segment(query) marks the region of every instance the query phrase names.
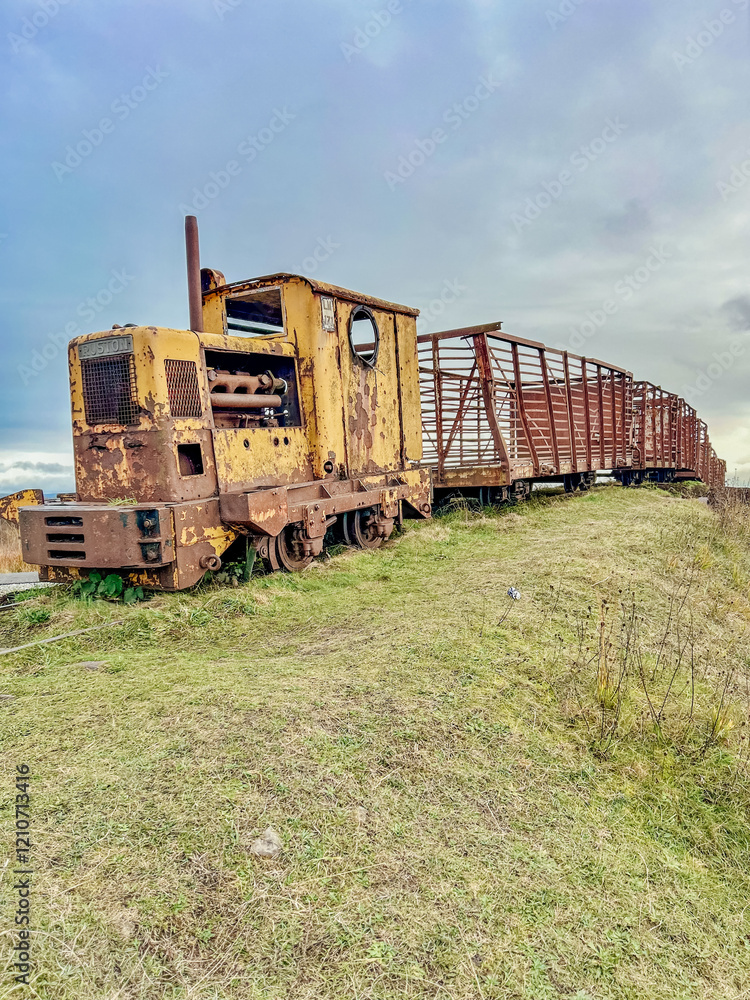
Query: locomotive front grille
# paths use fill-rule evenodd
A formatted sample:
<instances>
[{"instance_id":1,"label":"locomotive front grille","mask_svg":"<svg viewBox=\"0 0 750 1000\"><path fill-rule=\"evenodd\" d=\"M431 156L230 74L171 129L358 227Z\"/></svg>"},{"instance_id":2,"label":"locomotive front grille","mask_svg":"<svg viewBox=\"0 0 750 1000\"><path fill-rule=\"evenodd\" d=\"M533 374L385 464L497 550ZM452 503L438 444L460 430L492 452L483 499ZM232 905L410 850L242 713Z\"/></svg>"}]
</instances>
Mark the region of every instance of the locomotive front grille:
<instances>
[{"instance_id":1,"label":"locomotive front grille","mask_svg":"<svg viewBox=\"0 0 750 1000\"><path fill-rule=\"evenodd\" d=\"M93 505L73 503L67 504L50 503L22 508L19 515L23 553L26 561L36 565L119 571L161 567L175 560L172 513L166 507L116 506L103 503Z\"/></svg>"},{"instance_id":2,"label":"locomotive front grille","mask_svg":"<svg viewBox=\"0 0 750 1000\"><path fill-rule=\"evenodd\" d=\"M133 354L120 354L116 356L85 359L81 359L81 366L84 404L86 420L89 425L104 424L115 424L127 426L138 425L140 416L140 410L136 400L135 366Z\"/></svg>"},{"instance_id":3,"label":"locomotive front grille","mask_svg":"<svg viewBox=\"0 0 750 1000\"><path fill-rule=\"evenodd\" d=\"M44 518L46 528L47 556L50 562L86 560L85 546L85 535L83 531L83 520L79 517L65 517L53 516Z\"/></svg>"},{"instance_id":4,"label":"locomotive front grille","mask_svg":"<svg viewBox=\"0 0 750 1000\"><path fill-rule=\"evenodd\" d=\"M171 416L178 418L199 418L202 414L202 409L196 362L190 361L167 359L165 363L165 371Z\"/></svg>"}]
</instances>

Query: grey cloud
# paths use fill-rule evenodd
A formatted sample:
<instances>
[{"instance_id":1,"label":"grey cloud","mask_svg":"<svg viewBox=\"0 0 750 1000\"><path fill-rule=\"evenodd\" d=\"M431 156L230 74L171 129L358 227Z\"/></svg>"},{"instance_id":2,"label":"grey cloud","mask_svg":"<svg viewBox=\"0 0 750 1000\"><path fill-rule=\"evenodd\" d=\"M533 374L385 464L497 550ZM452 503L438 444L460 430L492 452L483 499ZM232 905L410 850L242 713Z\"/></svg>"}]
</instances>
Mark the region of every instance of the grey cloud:
<instances>
[{"instance_id":1,"label":"grey cloud","mask_svg":"<svg viewBox=\"0 0 750 1000\"><path fill-rule=\"evenodd\" d=\"M617 237L629 237L635 235L641 236L652 227L651 213L645 203L639 199L634 198L627 201L621 212L605 218L603 226L605 231Z\"/></svg>"},{"instance_id":2,"label":"grey cloud","mask_svg":"<svg viewBox=\"0 0 750 1000\"><path fill-rule=\"evenodd\" d=\"M725 302L721 309L727 315L729 324L732 329L739 332L743 332L750 331L750 295L742 295Z\"/></svg>"},{"instance_id":3,"label":"grey cloud","mask_svg":"<svg viewBox=\"0 0 750 1000\"><path fill-rule=\"evenodd\" d=\"M9 465L0 465L0 474L5 474L19 470L43 473L53 475L72 475L73 471L73 467L55 463L19 461L14 462Z\"/></svg>"}]
</instances>

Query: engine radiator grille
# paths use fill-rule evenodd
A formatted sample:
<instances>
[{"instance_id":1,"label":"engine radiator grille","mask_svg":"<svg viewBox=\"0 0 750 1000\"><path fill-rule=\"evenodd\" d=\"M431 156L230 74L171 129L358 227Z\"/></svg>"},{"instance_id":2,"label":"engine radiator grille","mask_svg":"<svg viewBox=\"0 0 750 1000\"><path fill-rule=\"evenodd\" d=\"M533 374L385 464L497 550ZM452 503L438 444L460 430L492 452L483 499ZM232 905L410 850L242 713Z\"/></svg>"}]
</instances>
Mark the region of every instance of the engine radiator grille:
<instances>
[{"instance_id":1,"label":"engine radiator grille","mask_svg":"<svg viewBox=\"0 0 750 1000\"><path fill-rule=\"evenodd\" d=\"M86 420L89 425L101 424L138 425L140 410L136 400L135 369L133 354L122 354L110 357L81 360L83 394Z\"/></svg>"},{"instance_id":2,"label":"engine radiator grille","mask_svg":"<svg viewBox=\"0 0 750 1000\"><path fill-rule=\"evenodd\" d=\"M181 418L200 417L202 413L202 408L197 373L197 368L195 362L189 361L166 359L165 368L171 417Z\"/></svg>"}]
</instances>

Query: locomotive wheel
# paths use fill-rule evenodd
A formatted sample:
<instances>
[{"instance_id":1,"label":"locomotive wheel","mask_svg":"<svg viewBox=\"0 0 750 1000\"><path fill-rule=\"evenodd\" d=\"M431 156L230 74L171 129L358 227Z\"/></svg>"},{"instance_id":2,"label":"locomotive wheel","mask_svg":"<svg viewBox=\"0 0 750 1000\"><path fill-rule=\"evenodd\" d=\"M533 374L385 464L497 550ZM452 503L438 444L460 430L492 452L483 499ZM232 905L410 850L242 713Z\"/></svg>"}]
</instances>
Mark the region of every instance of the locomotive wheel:
<instances>
[{"instance_id":1,"label":"locomotive wheel","mask_svg":"<svg viewBox=\"0 0 750 1000\"><path fill-rule=\"evenodd\" d=\"M274 541L274 553L276 560L271 559L272 566L275 560L278 567L288 572L299 572L308 567L313 562L313 556L305 554L302 542L299 536L299 531L295 525L287 525Z\"/></svg>"},{"instance_id":2,"label":"locomotive wheel","mask_svg":"<svg viewBox=\"0 0 750 1000\"><path fill-rule=\"evenodd\" d=\"M378 518L377 512L373 509L369 509L353 511L346 514L343 521L344 536L346 544L365 549L375 549L380 547L384 540L383 536L379 533Z\"/></svg>"}]
</instances>

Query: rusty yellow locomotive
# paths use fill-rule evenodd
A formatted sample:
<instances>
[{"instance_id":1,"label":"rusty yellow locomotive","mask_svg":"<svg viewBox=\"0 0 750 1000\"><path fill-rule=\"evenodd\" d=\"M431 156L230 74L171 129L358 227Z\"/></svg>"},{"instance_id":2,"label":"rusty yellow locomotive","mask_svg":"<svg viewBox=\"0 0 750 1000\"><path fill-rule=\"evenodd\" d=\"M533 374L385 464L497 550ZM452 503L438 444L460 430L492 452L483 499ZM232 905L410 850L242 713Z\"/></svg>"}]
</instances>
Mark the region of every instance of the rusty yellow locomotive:
<instances>
[{"instance_id":1,"label":"rusty yellow locomotive","mask_svg":"<svg viewBox=\"0 0 750 1000\"><path fill-rule=\"evenodd\" d=\"M76 496L29 506L29 495L19 495L16 504L25 562L39 565L41 579L59 582L74 580L94 569L125 572L133 584L170 591L191 587L209 570L217 571L227 550L244 536L273 569L301 570L321 551L327 530L335 523L349 544L376 548L391 534L396 517L430 517L430 471L423 468L415 310L286 273L230 284L219 271L200 269L195 218L186 221L191 330L131 326L78 337L69 344L69 358L76 485Z\"/></svg>"}]
</instances>

